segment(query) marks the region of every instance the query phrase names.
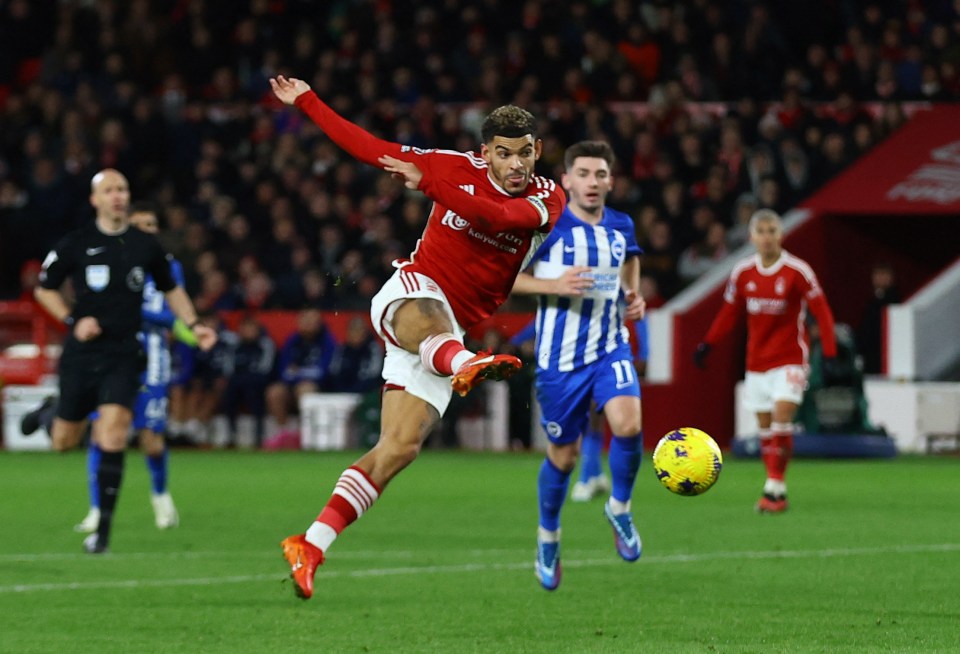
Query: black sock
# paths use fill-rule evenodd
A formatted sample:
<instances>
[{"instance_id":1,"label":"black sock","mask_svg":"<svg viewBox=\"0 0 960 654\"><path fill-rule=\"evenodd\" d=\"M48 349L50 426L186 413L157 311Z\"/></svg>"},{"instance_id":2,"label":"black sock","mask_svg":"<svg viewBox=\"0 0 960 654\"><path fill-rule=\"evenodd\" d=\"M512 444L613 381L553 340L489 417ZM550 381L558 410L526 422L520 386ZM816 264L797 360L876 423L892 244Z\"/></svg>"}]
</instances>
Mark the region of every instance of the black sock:
<instances>
[{"instance_id":1,"label":"black sock","mask_svg":"<svg viewBox=\"0 0 960 654\"><path fill-rule=\"evenodd\" d=\"M103 451L97 473L98 477L98 486L100 498L100 519L97 532L99 544L104 547L108 544L112 519L118 497L123 475L124 457L124 451L114 452Z\"/></svg>"}]
</instances>

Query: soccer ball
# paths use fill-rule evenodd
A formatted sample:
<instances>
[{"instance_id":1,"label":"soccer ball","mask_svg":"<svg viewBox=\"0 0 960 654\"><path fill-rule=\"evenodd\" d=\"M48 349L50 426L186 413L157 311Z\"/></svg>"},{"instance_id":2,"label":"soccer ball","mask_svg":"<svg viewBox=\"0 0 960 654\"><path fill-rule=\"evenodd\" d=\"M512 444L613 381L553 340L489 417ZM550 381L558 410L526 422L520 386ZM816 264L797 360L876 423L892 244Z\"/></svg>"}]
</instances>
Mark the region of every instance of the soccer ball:
<instances>
[{"instance_id":1,"label":"soccer ball","mask_svg":"<svg viewBox=\"0 0 960 654\"><path fill-rule=\"evenodd\" d=\"M696 428L685 427L666 434L659 442L653 454L653 465L659 481L670 491L680 495L689 496L702 494L712 487L718 478L722 467L722 454L716 442L706 433Z\"/></svg>"}]
</instances>

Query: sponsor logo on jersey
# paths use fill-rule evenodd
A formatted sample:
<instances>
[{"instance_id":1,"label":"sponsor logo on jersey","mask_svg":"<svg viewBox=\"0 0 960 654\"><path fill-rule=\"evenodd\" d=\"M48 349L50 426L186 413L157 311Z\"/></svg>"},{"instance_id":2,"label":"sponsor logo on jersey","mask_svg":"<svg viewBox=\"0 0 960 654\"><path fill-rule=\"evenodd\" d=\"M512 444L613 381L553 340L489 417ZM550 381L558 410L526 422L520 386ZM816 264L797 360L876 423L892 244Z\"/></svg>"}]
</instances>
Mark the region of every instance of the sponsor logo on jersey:
<instances>
[{"instance_id":1,"label":"sponsor logo on jersey","mask_svg":"<svg viewBox=\"0 0 960 654\"><path fill-rule=\"evenodd\" d=\"M134 266L127 275L126 280L127 287L132 291L137 292L142 291L144 287L145 275L143 268L139 266Z\"/></svg>"},{"instance_id":2,"label":"sponsor logo on jersey","mask_svg":"<svg viewBox=\"0 0 960 654\"><path fill-rule=\"evenodd\" d=\"M459 185L460 189L471 195L475 195L475 186L472 184L466 184L464 185Z\"/></svg>"},{"instance_id":3,"label":"sponsor logo on jersey","mask_svg":"<svg viewBox=\"0 0 960 654\"><path fill-rule=\"evenodd\" d=\"M86 256L94 256L100 254L106 250L105 245L100 247L92 248L86 248Z\"/></svg>"},{"instance_id":4,"label":"sponsor logo on jersey","mask_svg":"<svg viewBox=\"0 0 960 654\"><path fill-rule=\"evenodd\" d=\"M99 264L86 266L85 271L85 277L86 285L92 290L98 292L104 290L110 282L110 266Z\"/></svg>"},{"instance_id":5,"label":"sponsor logo on jersey","mask_svg":"<svg viewBox=\"0 0 960 654\"><path fill-rule=\"evenodd\" d=\"M457 231L461 231L469 227L469 222L464 219L449 209L441 220L441 224L449 227Z\"/></svg>"},{"instance_id":6,"label":"sponsor logo on jersey","mask_svg":"<svg viewBox=\"0 0 960 654\"><path fill-rule=\"evenodd\" d=\"M754 315L759 314L778 315L782 315L785 311L787 307L787 302L785 299L773 298L747 298L746 305L747 312Z\"/></svg>"}]
</instances>

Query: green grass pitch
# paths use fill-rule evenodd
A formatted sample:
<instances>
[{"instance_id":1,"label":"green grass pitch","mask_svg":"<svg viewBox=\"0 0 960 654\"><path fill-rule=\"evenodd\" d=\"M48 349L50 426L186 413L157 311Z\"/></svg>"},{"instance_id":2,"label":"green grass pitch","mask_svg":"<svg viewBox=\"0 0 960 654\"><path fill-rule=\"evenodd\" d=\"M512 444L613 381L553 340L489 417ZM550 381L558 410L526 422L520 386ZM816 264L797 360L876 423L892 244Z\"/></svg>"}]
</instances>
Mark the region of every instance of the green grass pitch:
<instances>
[{"instance_id":1,"label":"green grass pitch","mask_svg":"<svg viewBox=\"0 0 960 654\"><path fill-rule=\"evenodd\" d=\"M72 526L86 513L85 468L82 454L0 454L0 652L219 652L610 653L957 652L960 644L960 458L908 458L880 461L797 461L790 466L791 510L786 515L760 516L751 510L764 476L760 462L728 458L717 485L702 497L675 497L657 484L647 452L634 495L634 511L644 543L644 556L634 565L618 560L600 502L565 505L563 520L563 583L554 594L540 589L533 572L538 455L427 452L393 483L376 506L337 541L317 576L317 595L307 603L294 598L278 545L283 536L305 530L325 502L337 476L357 453L240 453L174 452L171 457L171 488L182 516L179 529L162 532L153 527L143 456L131 452L109 555L84 555Z\"/></svg>"}]
</instances>

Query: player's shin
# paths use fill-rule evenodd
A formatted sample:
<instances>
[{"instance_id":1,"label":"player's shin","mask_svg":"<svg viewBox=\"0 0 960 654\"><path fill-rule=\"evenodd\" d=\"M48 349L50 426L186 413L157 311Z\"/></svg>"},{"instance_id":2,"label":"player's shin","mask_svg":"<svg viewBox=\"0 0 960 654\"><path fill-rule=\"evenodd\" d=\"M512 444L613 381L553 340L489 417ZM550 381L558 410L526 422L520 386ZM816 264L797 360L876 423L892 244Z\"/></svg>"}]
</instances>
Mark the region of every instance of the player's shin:
<instances>
[{"instance_id":1,"label":"player's shin","mask_svg":"<svg viewBox=\"0 0 960 654\"><path fill-rule=\"evenodd\" d=\"M612 485L612 492L611 505L615 513L621 513L615 509L622 508L622 511L627 511L642 457L642 444L643 440L642 431L635 435L627 437L615 435L611 440L609 455L609 462Z\"/></svg>"},{"instance_id":2,"label":"player's shin","mask_svg":"<svg viewBox=\"0 0 960 654\"><path fill-rule=\"evenodd\" d=\"M352 466L343 472L337 482L332 496L316 520L306 532L306 540L325 553L333 542L342 531L366 512L379 497L381 490L360 467Z\"/></svg>"},{"instance_id":3,"label":"player's shin","mask_svg":"<svg viewBox=\"0 0 960 654\"><path fill-rule=\"evenodd\" d=\"M97 542L99 548L106 548L109 541L110 533L114 511L117 503L123 476L124 451L115 452L102 451L100 465L97 472L100 503L100 519L97 531Z\"/></svg>"},{"instance_id":4,"label":"player's shin","mask_svg":"<svg viewBox=\"0 0 960 654\"><path fill-rule=\"evenodd\" d=\"M545 458L541 466L538 481L538 489L540 524L541 531L550 533L559 531L560 526L560 514L567 491L571 472L562 470L552 463L549 458Z\"/></svg>"}]
</instances>

